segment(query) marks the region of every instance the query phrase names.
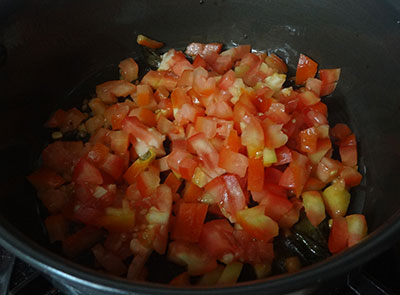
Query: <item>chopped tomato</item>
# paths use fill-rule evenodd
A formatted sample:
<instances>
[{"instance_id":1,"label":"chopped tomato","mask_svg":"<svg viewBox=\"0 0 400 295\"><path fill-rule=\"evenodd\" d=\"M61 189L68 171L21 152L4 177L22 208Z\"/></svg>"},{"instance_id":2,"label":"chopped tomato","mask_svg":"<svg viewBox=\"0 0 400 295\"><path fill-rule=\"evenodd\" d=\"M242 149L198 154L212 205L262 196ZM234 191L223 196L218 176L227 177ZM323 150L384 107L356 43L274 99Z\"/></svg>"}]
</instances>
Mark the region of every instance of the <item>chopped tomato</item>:
<instances>
[{"instance_id":1,"label":"chopped tomato","mask_svg":"<svg viewBox=\"0 0 400 295\"><path fill-rule=\"evenodd\" d=\"M308 78L314 78L316 74L318 65L317 63L308 57L302 54L300 54L296 72L296 83L297 85L301 85L305 83L306 82Z\"/></svg>"},{"instance_id":2,"label":"chopped tomato","mask_svg":"<svg viewBox=\"0 0 400 295\"><path fill-rule=\"evenodd\" d=\"M249 158L248 161L248 180L247 189L251 191L259 192L263 190L264 184L264 167L262 158Z\"/></svg>"},{"instance_id":3,"label":"chopped tomato","mask_svg":"<svg viewBox=\"0 0 400 295\"><path fill-rule=\"evenodd\" d=\"M249 234L258 239L268 241L274 237L278 235L279 228L276 222L269 217L264 214L265 208L264 206L257 206L251 208L242 210L237 213L237 221Z\"/></svg>"},{"instance_id":4,"label":"chopped tomato","mask_svg":"<svg viewBox=\"0 0 400 295\"><path fill-rule=\"evenodd\" d=\"M344 123L330 129L327 106L319 97L331 94L339 79L340 69L319 70L319 78L314 77L319 65L304 54L300 55L295 77L296 89L285 87L288 66L274 53L252 52L249 45L237 46L221 52L221 43L190 43L184 52L171 49L163 54L158 70L145 71L142 80L138 80L139 68L134 59L127 58L119 63L120 80L109 81L96 86L96 96L82 106L83 113L76 108L56 111L44 126L56 129L52 136L54 140L42 151L42 167L27 177L38 192L38 197L51 215L45 223L51 241L61 241L66 256L74 257L91 248L98 267L109 273L133 280L145 280L148 274L147 261L153 258L152 251L185 268L169 283L175 286L204 285L237 283L245 263L252 266L258 279L270 275L274 258L274 238L280 233L285 236L300 219L306 218L317 228L328 214L332 221L327 247L334 254L361 241L368 232L365 217L360 214L346 216L350 201L349 189L361 183L362 177L358 170L356 137ZM301 266L299 257L289 256L282 261L288 272L298 271ZM139 35L138 44L157 49L164 44ZM75 134L91 136L87 141L60 141L57 137L69 137Z\"/></svg>"},{"instance_id":5,"label":"chopped tomato","mask_svg":"<svg viewBox=\"0 0 400 295\"><path fill-rule=\"evenodd\" d=\"M205 218L207 213L208 205L199 203L181 203L171 232L171 239L176 240L187 242L198 242L199 240Z\"/></svg>"},{"instance_id":6,"label":"chopped tomato","mask_svg":"<svg viewBox=\"0 0 400 295\"><path fill-rule=\"evenodd\" d=\"M200 238L199 243L200 248L207 252L212 257L218 259L223 260L224 256L228 256L229 255L234 256L239 250L236 243L235 239L233 235L233 228L226 219L219 219L217 220L209 221L203 225L203 227Z\"/></svg>"},{"instance_id":7,"label":"chopped tomato","mask_svg":"<svg viewBox=\"0 0 400 295\"><path fill-rule=\"evenodd\" d=\"M324 220L326 216L325 213L325 207L321 195L318 191L307 191L302 194L303 203L308 220L309 219L310 223L316 227Z\"/></svg>"},{"instance_id":8,"label":"chopped tomato","mask_svg":"<svg viewBox=\"0 0 400 295\"><path fill-rule=\"evenodd\" d=\"M137 79L138 77L138 73L139 69L137 64L132 58L128 58L120 62L119 66L120 70L121 79L126 81L131 82Z\"/></svg>"},{"instance_id":9,"label":"chopped tomato","mask_svg":"<svg viewBox=\"0 0 400 295\"><path fill-rule=\"evenodd\" d=\"M333 218L332 226L329 237L328 243L329 251L332 253L337 253L347 248L348 237L349 237L348 227L347 223L346 218L338 216L340 217L337 217Z\"/></svg>"},{"instance_id":10,"label":"chopped tomato","mask_svg":"<svg viewBox=\"0 0 400 295\"><path fill-rule=\"evenodd\" d=\"M137 38L137 43L140 45L155 49L163 47L165 45L161 42L159 42L151 39L143 35L138 35Z\"/></svg>"},{"instance_id":11,"label":"chopped tomato","mask_svg":"<svg viewBox=\"0 0 400 295\"><path fill-rule=\"evenodd\" d=\"M339 68L337 69L322 69L319 71L319 75L322 82L321 87L321 91L320 96L325 96L331 94L335 89L340 76L341 69Z\"/></svg>"},{"instance_id":12,"label":"chopped tomato","mask_svg":"<svg viewBox=\"0 0 400 295\"><path fill-rule=\"evenodd\" d=\"M94 166L84 159L82 158L77 164L73 172L73 180L77 183L103 184L103 178L99 170Z\"/></svg>"},{"instance_id":13,"label":"chopped tomato","mask_svg":"<svg viewBox=\"0 0 400 295\"><path fill-rule=\"evenodd\" d=\"M248 164L248 158L242 154L234 152L229 149L225 148L222 148L219 154L219 166L223 169L228 173L236 174L241 177L243 177L246 175Z\"/></svg>"}]
</instances>

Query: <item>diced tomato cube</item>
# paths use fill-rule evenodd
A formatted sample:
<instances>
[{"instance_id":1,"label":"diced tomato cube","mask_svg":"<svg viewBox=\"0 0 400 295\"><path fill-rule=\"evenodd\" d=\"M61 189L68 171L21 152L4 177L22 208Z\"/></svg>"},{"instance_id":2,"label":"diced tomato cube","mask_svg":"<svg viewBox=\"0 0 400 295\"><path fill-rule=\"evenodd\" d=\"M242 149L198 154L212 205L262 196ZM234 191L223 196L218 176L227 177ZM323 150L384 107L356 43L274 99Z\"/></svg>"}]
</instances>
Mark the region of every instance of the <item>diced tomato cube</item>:
<instances>
[{"instance_id":1,"label":"diced tomato cube","mask_svg":"<svg viewBox=\"0 0 400 295\"><path fill-rule=\"evenodd\" d=\"M264 184L264 170L263 159L261 158L249 158L248 161L248 178L247 189L251 191L260 192L263 190Z\"/></svg>"},{"instance_id":2,"label":"diced tomato cube","mask_svg":"<svg viewBox=\"0 0 400 295\"><path fill-rule=\"evenodd\" d=\"M183 193L183 200L186 202L197 202L203 194L204 192L204 190L196 185L192 182L190 181L186 181L185 187Z\"/></svg>"},{"instance_id":3,"label":"diced tomato cube","mask_svg":"<svg viewBox=\"0 0 400 295\"><path fill-rule=\"evenodd\" d=\"M164 182L164 183L170 187L173 194L175 194L178 190L181 185L181 182L176 176L173 172L170 172Z\"/></svg>"},{"instance_id":4,"label":"diced tomato cube","mask_svg":"<svg viewBox=\"0 0 400 295\"><path fill-rule=\"evenodd\" d=\"M360 214L353 214L345 217L347 222L348 230L348 246L350 247L360 242L367 234L367 223L364 215Z\"/></svg>"},{"instance_id":5,"label":"diced tomato cube","mask_svg":"<svg viewBox=\"0 0 400 295\"><path fill-rule=\"evenodd\" d=\"M251 208L242 210L237 213L237 221L249 234L258 239L268 241L274 237L278 235L279 228L276 222L269 217L264 214L265 207L261 206L257 206Z\"/></svg>"},{"instance_id":6,"label":"diced tomato cube","mask_svg":"<svg viewBox=\"0 0 400 295\"><path fill-rule=\"evenodd\" d=\"M296 83L297 85L301 85L305 83L306 82L308 78L314 78L316 74L318 65L317 63L308 57L302 54L300 54L296 72Z\"/></svg>"},{"instance_id":7,"label":"diced tomato cube","mask_svg":"<svg viewBox=\"0 0 400 295\"><path fill-rule=\"evenodd\" d=\"M142 171L137 177L137 187L143 197L147 197L156 192L158 187L160 183L160 179L159 175L155 174L150 171Z\"/></svg>"},{"instance_id":8,"label":"diced tomato cube","mask_svg":"<svg viewBox=\"0 0 400 295\"><path fill-rule=\"evenodd\" d=\"M248 158L242 154L234 152L226 148L222 148L219 154L219 165L222 169L226 170L227 173L237 174L238 176L243 177L246 175L248 164Z\"/></svg>"},{"instance_id":9,"label":"diced tomato cube","mask_svg":"<svg viewBox=\"0 0 400 295\"><path fill-rule=\"evenodd\" d=\"M302 194L303 203L308 220L309 219L310 223L316 227L324 220L326 216L325 213L325 208L323 200L319 191L307 191Z\"/></svg>"},{"instance_id":10,"label":"diced tomato cube","mask_svg":"<svg viewBox=\"0 0 400 295\"><path fill-rule=\"evenodd\" d=\"M317 147L318 139L318 135L316 130L314 127L310 127L310 128L303 130L299 133L300 149L300 151L313 153L316 151Z\"/></svg>"},{"instance_id":11,"label":"diced tomato cube","mask_svg":"<svg viewBox=\"0 0 400 295\"><path fill-rule=\"evenodd\" d=\"M205 218L207 213L208 205L199 203L181 203L172 229L171 236L172 239L187 242L191 242L195 243L199 240Z\"/></svg>"},{"instance_id":12,"label":"diced tomato cube","mask_svg":"<svg viewBox=\"0 0 400 295\"><path fill-rule=\"evenodd\" d=\"M338 69L322 69L319 71L319 75L322 82L320 96L325 96L331 94L335 89L340 76L341 68L336 68Z\"/></svg>"},{"instance_id":13,"label":"diced tomato cube","mask_svg":"<svg viewBox=\"0 0 400 295\"><path fill-rule=\"evenodd\" d=\"M77 164L74 169L73 174L73 180L78 183L103 184L103 178L100 172L95 166L91 164L83 158L77 163Z\"/></svg>"},{"instance_id":14,"label":"diced tomato cube","mask_svg":"<svg viewBox=\"0 0 400 295\"><path fill-rule=\"evenodd\" d=\"M137 79L138 77L138 73L139 69L137 63L131 58L127 58L120 62L119 64L121 79L126 81L131 82Z\"/></svg>"},{"instance_id":15,"label":"diced tomato cube","mask_svg":"<svg viewBox=\"0 0 400 295\"><path fill-rule=\"evenodd\" d=\"M347 248L348 237L349 237L348 227L347 223L346 218L339 216L334 218L333 219L332 225L331 229L328 242L329 251L332 253L336 253L340 252L346 248Z\"/></svg>"},{"instance_id":16,"label":"diced tomato cube","mask_svg":"<svg viewBox=\"0 0 400 295\"><path fill-rule=\"evenodd\" d=\"M105 161L100 165L100 169L101 169L105 172L111 176L116 180L119 180L125 169L125 163L124 159L117 155L109 153L105 159Z\"/></svg>"},{"instance_id":17,"label":"diced tomato cube","mask_svg":"<svg viewBox=\"0 0 400 295\"><path fill-rule=\"evenodd\" d=\"M200 237L199 244L200 248L211 256L217 259L223 259L224 256L231 254L233 257L239 250L233 235L233 228L230 224L226 219L219 219L210 221L204 224L202 230Z\"/></svg>"}]
</instances>

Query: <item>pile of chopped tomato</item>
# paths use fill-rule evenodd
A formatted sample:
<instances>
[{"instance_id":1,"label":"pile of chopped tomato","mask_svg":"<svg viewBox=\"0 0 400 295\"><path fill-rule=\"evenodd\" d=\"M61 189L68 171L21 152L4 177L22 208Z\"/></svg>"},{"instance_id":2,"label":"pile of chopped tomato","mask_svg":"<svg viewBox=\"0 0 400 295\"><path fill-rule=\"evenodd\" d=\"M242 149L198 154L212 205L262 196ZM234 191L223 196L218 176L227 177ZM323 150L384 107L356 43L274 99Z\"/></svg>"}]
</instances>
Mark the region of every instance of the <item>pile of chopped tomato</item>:
<instances>
[{"instance_id":1,"label":"pile of chopped tomato","mask_svg":"<svg viewBox=\"0 0 400 295\"><path fill-rule=\"evenodd\" d=\"M367 226L362 214L346 215L350 199L349 188L359 185L362 177L357 170L357 144L355 136L346 124L338 124L332 128L328 125L326 104L320 98L333 92L339 79L340 69L320 69L316 78L318 64L305 55L300 55L293 87L282 88L286 80L287 66L283 60L273 53L252 52L248 44L221 51L222 44L191 43L184 52L171 49L164 54L158 70L148 72L138 81L138 64L130 57L119 63L121 79L97 85L96 94L86 105L89 114L76 109L56 111L45 125L57 129L55 139L75 130L89 134L88 142L56 140L42 151L42 167L27 177L38 192L38 196L50 213L45 222L51 241L61 241L65 256L74 257L90 248L99 265L107 272L134 280L146 279L146 262L153 251L166 256L168 260L186 267L186 271L170 281L174 285L189 285L197 276L197 284L210 285L236 283L244 263L250 264L259 278L269 276L274 258L273 239L283 230L288 229L298 222L302 210L315 228L325 219L330 219L329 251L336 253L359 242L366 236ZM288 271L297 271L301 264L295 256L286 260ZM140 42L157 48L163 44L141 36ZM341 161L332 158L333 145L338 147Z\"/></svg>"}]
</instances>

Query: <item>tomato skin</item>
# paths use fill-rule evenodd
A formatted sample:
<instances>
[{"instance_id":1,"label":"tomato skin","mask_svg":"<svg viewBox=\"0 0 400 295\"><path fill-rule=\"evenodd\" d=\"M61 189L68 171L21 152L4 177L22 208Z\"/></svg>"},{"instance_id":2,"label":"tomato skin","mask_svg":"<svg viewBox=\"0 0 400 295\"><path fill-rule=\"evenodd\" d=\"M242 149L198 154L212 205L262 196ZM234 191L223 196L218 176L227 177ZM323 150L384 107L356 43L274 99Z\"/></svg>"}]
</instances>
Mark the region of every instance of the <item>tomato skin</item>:
<instances>
[{"instance_id":1,"label":"tomato skin","mask_svg":"<svg viewBox=\"0 0 400 295\"><path fill-rule=\"evenodd\" d=\"M205 218L207 213L208 205L199 203L181 203L172 229L171 236L172 240L177 240L187 242L197 243L199 240Z\"/></svg>"},{"instance_id":2,"label":"tomato skin","mask_svg":"<svg viewBox=\"0 0 400 295\"><path fill-rule=\"evenodd\" d=\"M233 235L233 228L230 224L226 219L217 219L205 223L203 226L199 241L200 248L211 256L217 259L221 259L225 256L223 255L232 254L234 255L240 251Z\"/></svg>"},{"instance_id":3,"label":"tomato skin","mask_svg":"<svg viewBox=\"0 0 400 295\"><path fill-rule=\"evenodd\" d=\"M245 177L247 169L248 165L248 158L242 154L234 152L226 148L222 148L219 154L219 166L223 169L228 173L236 174L241 177Z\"/></svg>"},{"instance_id":4,"label":"tomato skin","mask_svg":"<svg viewBox=\"0 0 400 295\"><path fill-rule=\"evenodd\" d=\"M333 217L333 221L328 241L328 247L330 252L333 253L338 253L344 250L347 246L348 236L349 236L347 223L346 218L339 216L334 218Z\"/></svg>"},{"instance_id":5,"label":"tomato skin","mask_svg":"<svg viewBox=\"0 0 400 295\"><path fill-rule=\"evenodd\" d=\"M207 64L205 60L199 55L197 55L194 60L193 63L194 68L201 67L206 68L207 66Z\"/></svg>"},{"instance_id":6,"label":"tomato skin","mask_svg":"<svg viewBox=\"0 0 400 295\"><path fill-rule=\"evenodd\" d=\"M345 182L347 187L353 187L357 186L361 183L362 177L362 175L354 168L345 166L341 172L340 173L340 177L344 179Z\"/></svg>"},{"instance_id":7,"label":"tomato skin","mask_svg":"<svg viewBox=\"0 0 400 295\"><path fill-rule=\"evenodd\" d=\"M301 85L305 83L306 82L308 78L312 78L315 77L317 70L318 64L314 61L308 57L302 54L300 54L296 72L296 83L297 85Z\"/></svg>"}]
</instances>

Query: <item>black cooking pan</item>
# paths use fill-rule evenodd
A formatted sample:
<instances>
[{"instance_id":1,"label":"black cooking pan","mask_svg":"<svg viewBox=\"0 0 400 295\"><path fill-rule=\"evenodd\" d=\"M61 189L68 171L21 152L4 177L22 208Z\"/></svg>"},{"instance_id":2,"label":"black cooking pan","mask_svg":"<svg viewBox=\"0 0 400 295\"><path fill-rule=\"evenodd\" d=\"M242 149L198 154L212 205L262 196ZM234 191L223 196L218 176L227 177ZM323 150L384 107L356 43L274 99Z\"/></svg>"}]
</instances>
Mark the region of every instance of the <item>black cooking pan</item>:
<instances>
[{"instance_id":1,"label":"black cooking pan","mask_svg":"<svg viewBox=\"0 0 400 295\"><path fill-rule=\"evenodd\" d=\"M145 1L91 1L87 0L73 1L52 0L30 1L0 1L0 95L2 106L0 110L1 157L0 182L0 243L13 253L32 264L58 281L62 280L82 290L82 295L93 289L98 294L180 294L190 291L149 283L134 283L97 273L65 259L51 251L41 223L43 213L37 203L34 192L23 177L35 168L41 150L48 140L48 134L42 127L49 114L57 108L77 105L85 98L90 98L96 84L118 77L116 64L128 56L143 60L142 50L135 43L136 34L141 33L165 42L167 48L182 48L191 41L206 42L222 42L229 46L236 44L251 44L254 48L274 52L286 60L293 75L299 53L304 53L320 63L323 68L342 67L342 73L338 88L332 96L324 99L330 108L329 121L348 123L359 139L360 170L364 177L362 185L353 191L350 212L363 212L366 216L371 234L362 243L340 254L293 274L238 285L234 287L208 289L208 294L281 293L311 287L349 270L373 257L399 239L400 225L399 167L400 163L400 8L398 2L377 0L365 1L292 0L248 1L243 0ZM205 289L189 289L192 294L204 293Z\"/></svg>"}]
</instances>

